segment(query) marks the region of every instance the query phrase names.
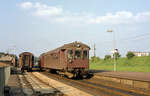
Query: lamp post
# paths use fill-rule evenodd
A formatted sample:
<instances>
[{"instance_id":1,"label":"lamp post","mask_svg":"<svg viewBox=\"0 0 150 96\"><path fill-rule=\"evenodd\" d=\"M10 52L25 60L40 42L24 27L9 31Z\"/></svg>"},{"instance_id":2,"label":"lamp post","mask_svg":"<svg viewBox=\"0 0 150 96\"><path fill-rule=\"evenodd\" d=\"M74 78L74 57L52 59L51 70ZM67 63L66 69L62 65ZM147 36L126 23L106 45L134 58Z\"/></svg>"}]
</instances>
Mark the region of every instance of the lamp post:
<instances>
[{"instance_id":1,"label":"lamp post","mask_svg":"<svg viewBox=\"0 0 150 96\"><path fill-rule=\"evenodd\" d=\"M114 72L116 72L116 54L118 50L117 48L116 50L116 43L115 36L115 32L112 30L107 30L107 32L112 32L113 34L113 44L114 50L112 51L114 60Z\"/></svg>"}]
</instances>

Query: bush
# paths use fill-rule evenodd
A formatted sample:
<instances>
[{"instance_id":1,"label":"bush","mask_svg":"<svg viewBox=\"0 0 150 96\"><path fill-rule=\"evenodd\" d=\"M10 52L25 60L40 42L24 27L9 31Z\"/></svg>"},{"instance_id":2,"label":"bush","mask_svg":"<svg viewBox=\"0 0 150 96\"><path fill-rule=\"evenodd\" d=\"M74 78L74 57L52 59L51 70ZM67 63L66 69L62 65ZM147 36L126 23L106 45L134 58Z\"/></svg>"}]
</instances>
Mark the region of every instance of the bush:
<instances>
[{"instance_id":1,"label":"bush","mask_svg":"<svg viewBox=\"0 0 150 96\"><path fill-rule=\"evenodd\" d=\"M126 55L127 58L130 59L134 57L135 56L133 52L128 52Z\"/></svg>"},{"instance_id":2,"label":"bush","mask_svg":"<svg viewBox=\"0 0 150 96\"><path fill-rule=\"evenodd\" d=\"M104 60L106 60L111 59L111 55L105 55Z\"/></svg>"},{"instance_id":3,"label":"bush","mask_svg":"<svg viewBox=\"0 0 150 96\"><path fill-rule=\"evenodd\" d=\"M100 60L100 58L95 56L92 56L91 59L92 62L96 62Z\"/></svg>"}]
</instances>

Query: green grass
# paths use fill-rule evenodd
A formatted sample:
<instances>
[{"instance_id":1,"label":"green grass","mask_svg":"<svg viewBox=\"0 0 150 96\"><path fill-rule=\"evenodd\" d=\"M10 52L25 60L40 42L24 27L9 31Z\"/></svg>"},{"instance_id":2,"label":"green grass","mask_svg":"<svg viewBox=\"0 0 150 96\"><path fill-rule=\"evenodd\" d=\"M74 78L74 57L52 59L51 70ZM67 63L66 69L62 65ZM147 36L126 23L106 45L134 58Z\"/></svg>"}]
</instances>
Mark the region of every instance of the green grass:
<instances>
[{"instance_id":1,"label":"green grass","mask_svg":"<svg viewBox=\"0 0 150 96\"><path fill-rule=\"evenodd\" d=\"M133 57L132 59L122 58L118 59L117 62L117 71L121 71L134 72L150 72L150 56L145 56L143 57ZM95 60L93 63L90 59L90 69L95 69L104 70L108 70L112 71L113 70L113 66L114 62L113 64L113 59L106 60L100 59L99 60Z\"/></svg>"}]
</instances>

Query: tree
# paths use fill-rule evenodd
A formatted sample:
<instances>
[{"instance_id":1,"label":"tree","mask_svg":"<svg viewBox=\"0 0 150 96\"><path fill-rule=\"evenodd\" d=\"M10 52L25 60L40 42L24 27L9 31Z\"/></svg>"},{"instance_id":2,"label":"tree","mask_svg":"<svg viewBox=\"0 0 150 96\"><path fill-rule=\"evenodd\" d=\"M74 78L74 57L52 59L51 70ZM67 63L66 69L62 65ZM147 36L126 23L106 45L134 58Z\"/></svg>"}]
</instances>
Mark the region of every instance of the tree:
<instances>
[{"instance_id":1,"label":"tree","mask_svg":"<svg viewBox=\"0 0 150 96\"><path fill-rule=\"evenodd\" d=\"M120 53L118 52L116 53L114 53L113 56L115 55L115 59L117 59L121 57Z\"/></svg>"},{"instance_id":2,"label":"tree","mask_svg":"<svg viewBox=\"0 0 150 96\"><path fill-rule=\"evenodd\" d=\"M111 55L105 55L104 60L106 60L111 59Z\"/></svg>"},{"instance_id":3,"label":"tree","mask_svg":"<svg viewBox=\"0 0 150 96\"><path fill-rule=\"evenodd\" d=\"M134 57L135 56L133 52L128 52L126 55L127 58L130 59Z\"/></svg>"},{"instance_id":4,"label":"tree","mask_svg":"<svg viewBox=\"0 0 150 96\"><path fill-rule=\"evenodd\" d=\"M4 56L6 54L4 52L0 52L0 57Z\"/></svg>"},{"instance_id":5,"label":"tree","mask_svg":"<svg viewBox=\"0 0 150 96\"><path fill-rule=\"evenodd\" d=\"M91 59L92 62L96 62L100 60L100 58L95 56L92 56Z\"/></svg>"}]
</instances>

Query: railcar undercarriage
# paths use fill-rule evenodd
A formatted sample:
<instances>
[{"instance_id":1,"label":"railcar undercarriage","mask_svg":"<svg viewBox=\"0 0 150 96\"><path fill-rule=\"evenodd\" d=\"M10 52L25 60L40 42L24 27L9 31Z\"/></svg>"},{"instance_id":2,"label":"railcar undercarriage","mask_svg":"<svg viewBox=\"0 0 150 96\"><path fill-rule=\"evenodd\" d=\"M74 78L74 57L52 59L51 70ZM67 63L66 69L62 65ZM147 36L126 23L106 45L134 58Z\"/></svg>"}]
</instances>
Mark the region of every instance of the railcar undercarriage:
<instances>
[{"instance_id":1,"label":"railcar undercarriage","mask_svg":"<svg viewBox=\"0 0 150 96\"><path fill-rule=\"evenodd\" d=\"M84 78L89 78L93 75L89 73L88 69L79 68L81 69L77 68L76 69L72 69L62 70L50 69L51 74L52 73L56 73L60 75L71 79L72 78L81 78L86 79Z\"/></svg>"}]
</instances>

